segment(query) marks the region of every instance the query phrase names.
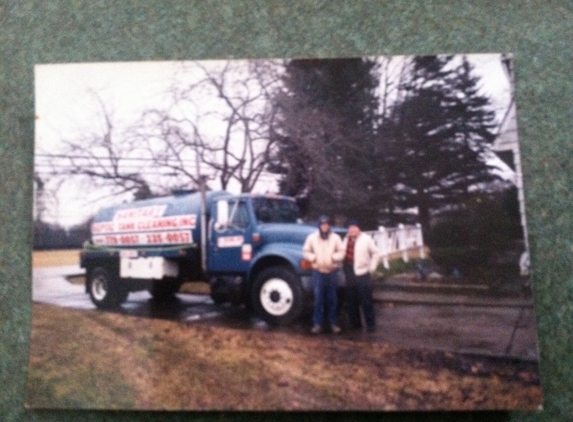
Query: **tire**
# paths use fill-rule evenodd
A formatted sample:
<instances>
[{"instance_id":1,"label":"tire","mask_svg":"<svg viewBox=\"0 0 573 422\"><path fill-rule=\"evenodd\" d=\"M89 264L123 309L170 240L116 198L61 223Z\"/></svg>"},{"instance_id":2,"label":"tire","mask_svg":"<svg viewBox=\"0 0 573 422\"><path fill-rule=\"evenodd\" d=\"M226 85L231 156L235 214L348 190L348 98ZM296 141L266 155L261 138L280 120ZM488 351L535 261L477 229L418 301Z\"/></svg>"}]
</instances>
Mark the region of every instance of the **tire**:
<instances>
[{"instance_id":1,"label":"tire","mask_svg":"<svg viewBox=\"0 0 573 422\"><path fill-rule=\"evenodd\" d=\"M104 309L110 309L119 307L127 299L128 291L120 286L118 282L118 277L107 269L103 267L97 267L89 272L89 293L91 301L95 304L97 308Z\"/></svg>"},{"instance_id":2,"label":"tire","mask_svg":"<svg viewBox=\"0 0 573 422\"><path fill-rule=\"evenodd\" d=\"M251 301L254 312L269 324L275 326L287 326L299 317L303 309L303 294L301 285L297 276L291 271L284 267L271 267L260 272L255 279L253 285L251 293Z\"/></svg>"},{"instance_id":3,"label":"tire","mask_svg":"<svg viewBox=\"0 0 573 422\"><path fill-rule=\"evenodd\" d=\"M181 284L178 280L174 279L162 279L164 280L153 281L151 288L149 289L149 293L152 295L154 300L159 301L164 301L172 299L179 290L181 286Z\"/></svg>"}]
</instances>

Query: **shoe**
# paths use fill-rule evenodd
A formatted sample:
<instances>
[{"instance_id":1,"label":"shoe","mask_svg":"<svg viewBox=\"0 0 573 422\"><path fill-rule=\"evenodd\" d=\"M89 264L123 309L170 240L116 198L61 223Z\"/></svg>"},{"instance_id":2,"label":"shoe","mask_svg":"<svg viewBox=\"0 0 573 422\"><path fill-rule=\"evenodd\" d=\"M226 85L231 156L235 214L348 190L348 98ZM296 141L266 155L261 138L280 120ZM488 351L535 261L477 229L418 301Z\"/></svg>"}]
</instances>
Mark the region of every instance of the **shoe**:
<instances>
[{"instance_id":1,"label":"shoe","mask_svg":"<svg viewBox=\"0 0 573 422\"><path fill-rule=\"evenodd\" d=\"M321 326L317 325L314 325L311 330L310 332L313 334L317 334L321 333L322 329Z\"/></svg>"},{"instance_id":2,"label":"shoe","mask_svg":"<svg viewBox=\"0 0 573 422\"><path fill-rule=\"evenodd\" d=\"M339 334L341 332L341 328L338 326L333 324L331 327L332 333L337 334Z\"/></svg>"}]
</instances>

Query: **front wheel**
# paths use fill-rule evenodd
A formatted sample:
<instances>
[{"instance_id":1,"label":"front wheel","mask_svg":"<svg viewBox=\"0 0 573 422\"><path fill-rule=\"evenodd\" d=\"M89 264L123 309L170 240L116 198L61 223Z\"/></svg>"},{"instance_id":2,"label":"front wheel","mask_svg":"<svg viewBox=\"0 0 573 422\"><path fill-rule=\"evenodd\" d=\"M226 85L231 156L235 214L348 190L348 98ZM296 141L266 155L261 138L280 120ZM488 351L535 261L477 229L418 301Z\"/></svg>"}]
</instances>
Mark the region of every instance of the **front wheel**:
<instances>
[{"instance_id":1,"label":"front wheel","mask_svg":"<svg viewBox=\"0 0 573 422\"><path fill-rule=\"evenodd\" d=\"M256 278L253 284L251 295L252 302L255 312L269 324L282 326L290 324L301 314L303 307L303 294L301 285L299 279L293 272L286 268L282 267L272 267L262 271Z\"/></svg>"},{"instance_id":2,"label":"front wheel","mask_svg":"<svg viewBox=\"0 0 573 422\"><path fill-rule=\"evenodd\" d=\"M127 298L128 293L127 290L121 287L118 282L117 276L115 276L107 269L103 267L97 267L89 272L89 293L91 301L100 309L108 309L117 307L123 303Z\"/></svg>"}]
</instances>

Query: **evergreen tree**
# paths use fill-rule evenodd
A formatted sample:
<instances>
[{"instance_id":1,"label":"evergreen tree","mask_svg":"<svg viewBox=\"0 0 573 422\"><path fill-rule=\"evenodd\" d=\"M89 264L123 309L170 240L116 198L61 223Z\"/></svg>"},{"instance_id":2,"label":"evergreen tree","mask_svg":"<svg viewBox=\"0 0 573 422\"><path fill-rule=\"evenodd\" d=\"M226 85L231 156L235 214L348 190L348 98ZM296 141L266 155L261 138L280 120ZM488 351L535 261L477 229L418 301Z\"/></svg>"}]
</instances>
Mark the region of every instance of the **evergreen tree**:
<instances>
[{"instance_id":1,"label":"evergreen tree","mask_svg":"<svg viewBox=\"0 0 573 422\"><path fill-rule=\"evenodd\" d=\"M393 204L402 210L417 207L419 220L427 233L432 212L459 207L475 191L493 181L495 177L491 172L486 160L486 155L494 138L495 116L490 107L489 98L479 94L479 77L473 76L471 64L464 58L460 59L452 56L428 56L413 58L409 75L401 86L403 93L402 98L394 107L392 116L383 126L389 136L385 146L385 173L393 188Z\"/></svg>"},{"instance_id":2,"label":"evergreen tree","mask_svg":"<svg viewBox=\"0 0 573 422\"><path fill-rule=\"evenodd\" d=\"M268 170L284 175L279 186L284 194L310 197L309 212L311 217L326 213L358 218L366 227L373 228L378 224L379 192L382 186L379 169L380 157L376 150L376 135L378 102L375 94L378 84L378 78L375 73L376 63L369 59L292 60L287 65L283 79L284 89L275 95L275 104L278 113L277 124L273 133L278 147L277 153L272 157Z\"/></svg>"}]
</instances>

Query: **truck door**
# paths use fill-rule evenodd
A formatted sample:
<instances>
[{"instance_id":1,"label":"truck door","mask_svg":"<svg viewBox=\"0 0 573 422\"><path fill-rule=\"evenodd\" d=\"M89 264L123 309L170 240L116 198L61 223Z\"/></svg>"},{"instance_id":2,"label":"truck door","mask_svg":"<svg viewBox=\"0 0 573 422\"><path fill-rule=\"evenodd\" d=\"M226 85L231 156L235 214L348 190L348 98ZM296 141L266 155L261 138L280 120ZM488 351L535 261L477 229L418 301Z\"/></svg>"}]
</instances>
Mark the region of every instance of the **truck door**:
<instances>
[{"instance_id":1,"label":"truck door","mask_svg":"<svg viewBox=\"0 0 573 422\"><path fill-rule=\"evenodd\" d=\"M242 273L247 272L250 264L252 253L252 227L249 207L247 201L234 198L222 200L227 202L227 206L222 207L215 204L215 208L211 214L214 218L209 228L210 234L209 238L208 257L208 270L212 273ZM221 219L216 213L228 213L227 216ZM224 224L217 223L225 220Z\"/></svg>"}]
</instances>

